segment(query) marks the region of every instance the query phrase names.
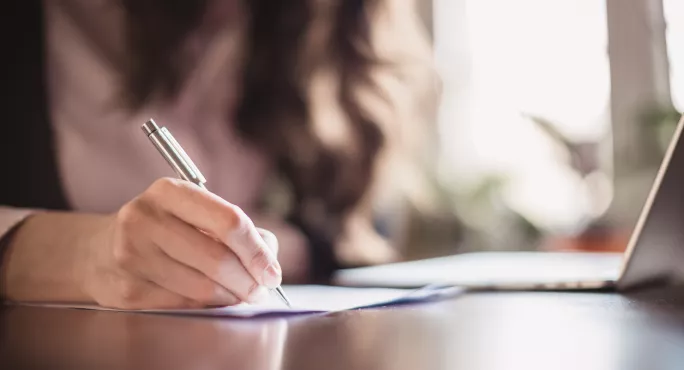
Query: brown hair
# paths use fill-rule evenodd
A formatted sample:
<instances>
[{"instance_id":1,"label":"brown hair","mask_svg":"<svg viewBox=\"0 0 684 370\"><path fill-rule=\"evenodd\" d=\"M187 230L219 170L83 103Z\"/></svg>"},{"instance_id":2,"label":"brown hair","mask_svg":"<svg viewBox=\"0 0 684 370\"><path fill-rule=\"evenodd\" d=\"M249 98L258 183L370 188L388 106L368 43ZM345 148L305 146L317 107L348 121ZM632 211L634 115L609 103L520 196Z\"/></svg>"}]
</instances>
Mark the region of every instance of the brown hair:
<instances>
[{"instance_id":1,"label":"brown hair","mask_svg":"<svg viewBox=\"0 0 684 370\"><path fill-rule=\"evenodd\" d=\"M371 18L382 4L380 0L339 0L327 4L331 22L327 42L317 50L305 52L305 42L316 15L315 4L324 3L311 0L249 0L243 2L248 18L241 91L236 120L239 133L272 156L279 172L289 184L293 195L292 215L333 240L342 230L344 219L366 194L372 181L376 160L385 140L381 126L359 100L357 89L363 87L373 89L372 70L383 64L372 46ZM179 46L186 34L197 27L208 0L123 0L128 21L128 40L132 57L124 82L130 106L139 107L159 90L167 97L176 94L191 64L181 53ZM310 98L307 91L313 72L325 64L335 74L338 82L335 96L354 143L354 152L336 150L323 142L315 132L310 113Z\"/></svg>"}]
</instances>

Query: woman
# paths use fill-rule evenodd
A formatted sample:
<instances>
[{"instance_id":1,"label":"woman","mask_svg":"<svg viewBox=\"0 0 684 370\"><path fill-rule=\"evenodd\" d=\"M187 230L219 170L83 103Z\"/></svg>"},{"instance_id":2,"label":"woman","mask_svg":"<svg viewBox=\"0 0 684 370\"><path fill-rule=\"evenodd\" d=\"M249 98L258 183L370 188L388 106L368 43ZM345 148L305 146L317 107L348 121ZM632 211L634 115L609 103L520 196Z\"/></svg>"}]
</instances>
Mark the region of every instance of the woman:
<instances>
[{"instance_id":1,"label":"woman","mask_svg":"<svg viewBox=\"0 0 684 370\"><path fill-rule=\"evenodd\" d=\"M362 234L370 235L365 207L380 152L398 115L381 98L397 103L397 91L410 91L389 77L402 70L399 58L416 57L426 52L407 1L356 0L335 2L239 0L172 1L164 0L11 1L2 33L8 57L3 58L3 109L6 119L0 133L1 165L7 175L0 185L0 230L3 234L2 294L6 299L24 301L83 301L124 308L185 307L258 301L267 288L280 284L284 271L286 277L323 279L336 265L345 245L358 245ZM213 193L167 176L172 174L138 128L149 117L169 128L206 176ZM263 195L281 194L267 188L268 184L285 184L291 205L285 207ZM407 52L385 41L400 31L413 37L400 39ZM255 225L274 231L280 241L280 249L272 236L260 235Z\"/></svg>"}]
</instances>

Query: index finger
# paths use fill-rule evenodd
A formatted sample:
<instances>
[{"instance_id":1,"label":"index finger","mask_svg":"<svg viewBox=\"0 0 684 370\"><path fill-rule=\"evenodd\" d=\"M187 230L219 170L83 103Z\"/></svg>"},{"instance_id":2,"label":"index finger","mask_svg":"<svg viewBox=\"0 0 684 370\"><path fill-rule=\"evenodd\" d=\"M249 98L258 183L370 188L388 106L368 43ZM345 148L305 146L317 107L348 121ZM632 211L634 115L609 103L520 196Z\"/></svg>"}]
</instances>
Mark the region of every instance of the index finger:
<instances>
[{"instance_id":1,"label":"index finger","mask_svg":"<svg viewBox=\"0 0 684 370\"><path fill-rule=\"evenodd\" d=\"M246 269L257 282L270 288L274 288L280 285L282 278L282 271L275 255L262 239L250 218L239 208L207 190L187 181L168 178L160 180L154 183L148 190L151 200L158 208L207 233L227 246L236 254Z\"/></svg>"}]
</instances>

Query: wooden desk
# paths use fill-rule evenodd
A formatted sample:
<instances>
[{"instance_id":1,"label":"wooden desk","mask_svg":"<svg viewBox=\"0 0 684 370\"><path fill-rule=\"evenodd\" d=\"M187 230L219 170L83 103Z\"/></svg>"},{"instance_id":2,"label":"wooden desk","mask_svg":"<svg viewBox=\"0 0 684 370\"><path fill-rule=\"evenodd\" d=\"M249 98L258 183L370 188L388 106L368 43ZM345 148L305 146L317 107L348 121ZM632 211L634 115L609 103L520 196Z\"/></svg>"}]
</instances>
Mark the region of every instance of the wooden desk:
<instances>
[{"instance_id":1,"label":"wooden desk","mask_svg":"<svg viewBox=\"0 0 684 370\"><path fill-rule=\"evenodd\" d=\"M681 298L659 294L638 298L596 293L523 293L473 293L445 302L399 308L349 312L331 315L251 320L197 318L21 307L4 308L0 314L0 369L48 368L55 369L391 369L678 369L684 366L684 315Z\"/></svg>"}]
</instances>

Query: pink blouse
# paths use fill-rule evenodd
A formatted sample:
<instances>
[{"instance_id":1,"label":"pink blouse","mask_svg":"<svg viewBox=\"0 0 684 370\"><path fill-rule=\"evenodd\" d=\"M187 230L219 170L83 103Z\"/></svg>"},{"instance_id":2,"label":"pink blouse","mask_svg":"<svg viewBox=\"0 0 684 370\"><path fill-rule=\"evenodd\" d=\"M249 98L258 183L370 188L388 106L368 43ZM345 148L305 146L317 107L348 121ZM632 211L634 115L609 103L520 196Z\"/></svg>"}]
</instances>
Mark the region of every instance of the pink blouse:
<instances>
[{"instance_id":1,"label":"pink blouse","mask_svg":"<svg viewBox=\"0 0 684 370\"><path fill-rule=\"evenodd\" d=\"M206 177L208 188L225 199L240 206L249 213L261 191L270 166L268 159L253 147L239 138L229 118L233 115L235 90L241 27L237 0L214 0L200 29L187 40L187 47L197 53L200 61L175 101L152 103L133 115L116 105L119 82L115 65L110 58L125 52L123 34L123 13L114 0L72 0L58 1L44 0L46 29L48 78L51 120L54 127L59 170L68 200L77 212L113 212L144 190L157 178L175 175L139 128L149 117L169 128ZM0 236L32 211L0 206Z\"/></svg>"}]
</instances>

